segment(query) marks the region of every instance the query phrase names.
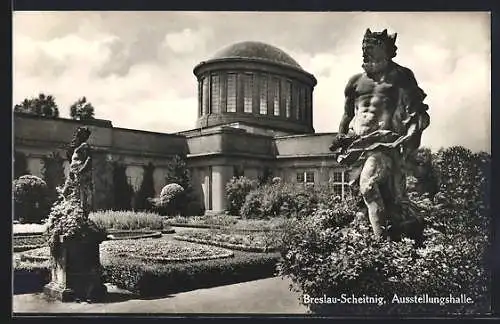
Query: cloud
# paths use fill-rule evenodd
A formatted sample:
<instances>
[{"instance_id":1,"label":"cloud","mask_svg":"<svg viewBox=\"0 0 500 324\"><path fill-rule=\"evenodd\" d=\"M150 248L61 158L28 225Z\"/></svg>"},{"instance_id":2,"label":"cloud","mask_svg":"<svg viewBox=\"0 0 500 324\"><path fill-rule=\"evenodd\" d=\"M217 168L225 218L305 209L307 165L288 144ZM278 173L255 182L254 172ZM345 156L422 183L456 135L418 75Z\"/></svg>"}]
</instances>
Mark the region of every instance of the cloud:
<instances>
[{"instance_id":1,"label":"cloud","mask_svg":"<svg viewBox=\"0 0 500 324\"><path fill-rule=\"evenodd\" d=\"M170 49L176 54L188 54L193 52L198 49L204 50L204 46L206 42L210 42L212 35L209 30L205 29L194 31L190 28L186 28L179 32L168 33L165 37L163 46L166 46Z\"/></svg>"},{"instance_id":2,"label":"cloud","mask_svg":"<svg viewBox=\"0 0 500 324\"><path fill-rule=\"evenodd\" d=\"M96 117L112 120L115 126L165 132L174 132L193 128L197 117L197 85L192 70L196 64L211 57L218 50L232 43L247 40L257 40L275 45L289 54L306 70L316 76L318 83L314 91L314 126L317 132L336 132L343 110L343 91L348 78L361 70L361 39L366 29L379 30L386 28L391 32L397 32L398 55L395 61L413 70L420 85L428 95L426 102L430 105L431 125L423 135L423 145L436 149L442 146L463 145L475 150L490 150L490 93L490 15L486 13L413 13L386 13L356 12L350 13L208 12L16 12L13 17L14 103L43 92L54 94L63 116L68 116L68 106L81 96L86 96L96 108Z\"/></svg>"}]
</instances>

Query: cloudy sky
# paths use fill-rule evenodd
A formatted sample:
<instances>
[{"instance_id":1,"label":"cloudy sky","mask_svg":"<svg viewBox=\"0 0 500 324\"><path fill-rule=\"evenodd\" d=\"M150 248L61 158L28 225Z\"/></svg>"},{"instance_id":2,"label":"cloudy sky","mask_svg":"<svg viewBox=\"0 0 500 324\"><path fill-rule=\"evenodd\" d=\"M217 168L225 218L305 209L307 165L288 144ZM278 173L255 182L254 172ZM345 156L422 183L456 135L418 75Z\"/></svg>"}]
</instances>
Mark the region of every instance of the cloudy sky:
<instances>
[{"instance_id":1,"label":"cloudy sky","mask_svg":"<svg viewBox=\"0 0 500 324\"><path fill-rule=\"evenodd\" d=\"M197 108L197 85L192 70L196 64L211 57L216 51L232 43L247 40L262 41L279 47L294 57L303 68L316 76L318 83L314 92L314 126L317 132L336 132L343 109L343 89L348 78L361 70L361 40L366 28L376 31L387 28L389 32L397 32L398 54L395 61L412 69L420 85L428 95L426 102L430 107L431 125L423 135L423 145L436 149L452 145L462 145L474 150L490 150L490 15L486 13L367 13L333 13L195 12L15 12L13 16L13 98L14 104L42 92L54 95L63 117L68 117L70 104L83 95L96 107L96 118L111 119L114 126L161 132L174 132L194 128Z\"/></svg>"}]
</instances>

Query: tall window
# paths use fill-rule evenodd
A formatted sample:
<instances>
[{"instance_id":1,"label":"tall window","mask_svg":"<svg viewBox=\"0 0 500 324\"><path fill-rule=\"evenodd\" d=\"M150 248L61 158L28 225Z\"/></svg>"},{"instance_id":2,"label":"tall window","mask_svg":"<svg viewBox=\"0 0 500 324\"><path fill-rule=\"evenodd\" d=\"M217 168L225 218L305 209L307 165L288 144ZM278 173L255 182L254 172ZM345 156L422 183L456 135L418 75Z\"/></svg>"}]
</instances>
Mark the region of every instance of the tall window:
<instances>
[{"instance_id":1,"label":"tall window","mask_svg":"<svg viewBox=\"0 0 500 324\"><path fill-rule=\"evenodd\" d=\"M227 75L227 112L236 112L236 74L232 73L231 73Z\"/></svg>"},{"instance_id":2,"label":"tall window","mask_svg":"<svg viewBox=\"0 0 500 324\"><path fill-rule=\"evenodd\" d=\"M297 119L299 119L300 120L305 118L306 96L306 92L304 87L300 87L299 94L299 105L298 114L299 112Z\"/></svg>"},{"instance_id":3,"label":"tall window","mask_svg":"<svg viewBox=\"0 0 500 324\"><path fill-rule=\"evenodd\" d=\"M292 88L292 106L294 114L293 118L298 119L299 109L299 87L298 89L297 85L293 85Z\"/></svg>"},{"instance_id":4,"label":"tall window","mask_svg":"<svg viewBox=\"0 0 500 324\"><path fill-rule=\"evenodd\" d=\"M262 76L261 78L260 87L260 96L259 113L263 115L267 115L268 92L268 81L266 76Z\"/></svg>"},{"instance_id":5,"label":"tall window","mask_svg":"<svg viewBox=\"0 0 500 324\"><path fill-rule=\"evenodd\" d=\"M202 104L203 99L202 92L202 81L201 79L198 83L198 112L199 116L201 116L203 115Z\"/></svg>"},{"instance_id":6,"label":"tall window","mask_svg":"<svg viewBox=\"0 0 500 324\"><path fill-rule=\"evenodd\" d=\"M349 187L348 182L349 184L349 173L348 173L344 171L333 171L333 176L330 180L330 181L333 186L333 190L335 194L343 198L344 198L347 193L348 193Z\"/></svg>"},{"instance_id":7,"label":"tall window","mask_svg":"<svg viewBox=\"0 0 500 324\"><path fill-rule=\"evenodd\" d=\"M290 118L291 116L291 90L292 86L290 81L287 81L286 85L285 94L286 115L286 118Z\"/></svg>"},{"instance_id":8,"label":"tall window","mask_svg":"<svg viewBox=\"0 0 500 324\"><path fill-rule=\"evenodd\" d=\"M202 103L202 111L203 115L209 114L208 113L208 107L209 89L208 78L204 77L202 81L202 99L201 97Z\"/></svg>"},{"instance_id":9,"label":"tall window","mask_svg":"<svg viewBox=\"0 0 500 324\"><path fill-rule=\"evenodd\" d=\"M273 98L274 114L275 116L279 116L280 112L280 83L278 79L273 79L273 86L274 94Z\"/></svg>"},{"instance_id":10,"label":"tall window","mask_svg":"<svg viewBox=\"0 0 500 324\"><path fill-rule=\"evenodd\" d=\"M221 109L220 108L220 91L219 76L217 75L212 75L211 78L211 113L220 113Z\"/></svg>"},{"instance_id":11,"label":"tall window","mask_svg":"<svg viewBox=\"0 0 500 324\"><path fill-rule=\"evenodd\" d=\"M253 75L251 74L245 74L243 75L244 89L244 112L247 113L252 113L253 103Z\"/></svg>"},{"instance_id":12,"label":"tall window","mask_svg":"<svg viewBox=\"0 0 500 324\"><path fill-rule=\"evenodd\" d=\"M314 183L314 172L312 171L300 171L302 172L297 172L296 177L297 184L298 183Z\"/></svg>"}]
</instances>

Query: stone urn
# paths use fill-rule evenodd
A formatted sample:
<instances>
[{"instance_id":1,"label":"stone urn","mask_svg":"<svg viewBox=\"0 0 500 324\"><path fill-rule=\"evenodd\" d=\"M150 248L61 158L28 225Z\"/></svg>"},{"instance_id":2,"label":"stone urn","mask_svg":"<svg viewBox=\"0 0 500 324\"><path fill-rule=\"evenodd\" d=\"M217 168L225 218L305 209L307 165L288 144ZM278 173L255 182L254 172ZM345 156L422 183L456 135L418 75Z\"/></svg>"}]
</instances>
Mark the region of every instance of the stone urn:
<instances>
[{"instance_id":1,"label":"stone urn","mask_svg":"<svg viewBox=\"0 0 500 324\"><path fill-rule=\"evenodd\" d=\"M51 273L51 282L44 286L44 294L50 298L65 302L69 302L78 300L87 301L102 301L107 293L107 289L102 280L100 260L99 245L103 241L89 238L73 239L68 240L63 236L59 236L58 255L51 255L52 262Z\"/></svg>"}]
</instances>

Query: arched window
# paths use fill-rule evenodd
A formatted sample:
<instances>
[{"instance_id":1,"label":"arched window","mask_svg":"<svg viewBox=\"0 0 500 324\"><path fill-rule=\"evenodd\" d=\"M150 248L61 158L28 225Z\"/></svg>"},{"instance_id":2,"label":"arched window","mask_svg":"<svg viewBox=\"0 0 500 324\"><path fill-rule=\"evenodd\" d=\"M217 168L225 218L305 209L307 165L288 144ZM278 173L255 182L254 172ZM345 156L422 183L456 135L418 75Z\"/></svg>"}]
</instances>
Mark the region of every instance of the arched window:
<instances>
[{"instance_id":1,"label":"arched window","mask_svg":"<svg viewBox=\"0 0 500 324\"><path fill-rule=\"evenodd\" d=\"M267 115L268 97L268 81L266 76L261 76L260 81L260 96L259 113L263 115Z\"/></svg>"},{"instance_id":2,"label":"arched window","mask_svg":"<svg viewBox=\"0 0 500 324\"><path fill-rule=\"evenodd\" d=\"M229 112L236 112L236 89L237 89L236 85L237 81L237 77L235 73L229 73L227 76L227 106L226 111Z\"/></svg>"},{"instance_id":3,"label":"arched window","mask_svg":"<svg viewBox=\"0 0 500 324\"><path fill-rule=\"evenodd\" d=\"M248 73L243 75L243 79L244 85L243 83L244 97L244 112L247 113L252 113L253 103L253 75Z\"/></svg>"}]
</instances>

